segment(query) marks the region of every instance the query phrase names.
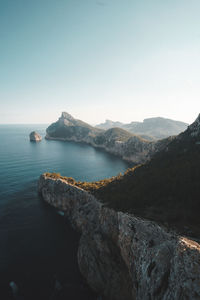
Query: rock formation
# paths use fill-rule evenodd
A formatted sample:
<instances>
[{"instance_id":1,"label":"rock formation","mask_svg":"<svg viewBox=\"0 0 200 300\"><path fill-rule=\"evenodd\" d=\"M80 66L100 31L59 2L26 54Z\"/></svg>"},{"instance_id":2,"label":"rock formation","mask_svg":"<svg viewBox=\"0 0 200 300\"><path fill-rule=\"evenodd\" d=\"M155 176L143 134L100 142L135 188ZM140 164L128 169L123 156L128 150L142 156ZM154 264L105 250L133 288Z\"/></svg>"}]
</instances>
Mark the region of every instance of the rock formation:
<instances>
[{"instance_id":1,"label":"rock formation","mask_svg":"<svg viewBox=\"0 0 200 300\"><path fill-rule=\"evenodd\" d=\"M37 142L42 140L42 139L41 135L34 131L30 133L29 138L30 136L30 141L32 141Z\"/></svg>"},{"instance_id":2,"label":"rock formation","mask_svg":"<svg viewBox=\"0 0 200 300\"><path fill-rule=\"evenodd\" d=\"M108 152L119 156L126 160L130 161L134 163L143 163L147 161L158 151L164 147L167 147L167 143L171 141L171 137L167 138L163 140L153 141L149 141L131 133L121 128L112 128L105 131L104 130L95 128L84 122L76 119L67 113L63 112L61 116L58 121L52 124L47 128L46 133L46 139L50 139L67 141L84 142L89 144L95 147L104 149Z\"/></svg>"},{"instance_id":3,"label":"rock formation","mask_svg":"<svg viewBox=\"0 0 200 300\"><path fill-rule=\"evenodd\" d=\"M132 215L115 211L105 207L92 195L84 190L73 185L65 180L52 178L45 173L39 178L38 188L39 192L44 200L60 210L64 211L74 228L81 233L81 237L78 252L78 261L81 272L91 287L97 292L105 296L109 299L121 300L138 299L136 300L157 299L171 300L184 299L200 299L200 245L193 241L183 237L168 232L153 222L143 220Z\"/></svg>"},{"instance_id":4,"label":"rock formation","mask_svg":"<svg viewBox=\"0 0 200 300\"><path fill-rule=\"evenodd\" d=\"M151 159L146 163L131 169L122 176L109 181L105 184L99 185L99 188L95 190L95 196L111 208L121 211L134 213L145 218L153 220L175 229L182 233L193 237L200 238L200 221L199 217L200 203L200 190L199 186L200 178L200 114L197 119L183 133L173 138L159 141L153 146L156 147L150 154ZM142 151L136 157L136 151L128 152L128 148L124 150L124 154L130 157L135 155L134 160L142 158L141 153L143 153L145 158L145 146ZM92 193L92 189L86 189Z\"/></svg>"}]
</instances>

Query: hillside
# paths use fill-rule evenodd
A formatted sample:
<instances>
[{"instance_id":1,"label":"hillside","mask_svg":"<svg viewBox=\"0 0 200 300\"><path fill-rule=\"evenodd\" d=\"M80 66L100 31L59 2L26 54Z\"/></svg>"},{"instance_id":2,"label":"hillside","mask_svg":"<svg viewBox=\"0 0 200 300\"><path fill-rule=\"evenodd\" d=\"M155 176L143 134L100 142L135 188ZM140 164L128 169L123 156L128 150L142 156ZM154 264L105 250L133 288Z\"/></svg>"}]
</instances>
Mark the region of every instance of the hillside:
<instances>
[{"instance_id":1,"label":"hillside","mask_svg":"<svg viewBox=\"0 0 200 300\"><path fill-rule=\"evenodd\" d=\"M105 122L97 125L96 124L96 128L98 128L106 130L112 128L118 127L119 128L124 128L122 127L126 124L116 121L117 122L110 120L107 119Z\"/></svg>"},{"instance_id":2,"label":"hillside","mask_svg":"<svg viewBox=\"0 0 200 300\"><path fill-rule=\"evenodd\" d=\"M57 122L53 123L48 127L46 131L47 133L46 138L56 138L71 139L75 137L77 140L87 138L90 136L94 136L100 132L101 132L101 130L93 127L90 125L80 120L74 118L69 114L65 112L62 112L61 116L58 120Z\"/></svg>"},{"instance_id":3,"label":"hillside","mask_svg":"<svg viewBox=\"0 0 200 300\"><path fill-rule=\"evenodd\" d=\"M129 170L123 175L93 183L84 183L72 181L72 183L90 192L94 195L107 206L121 211L134 213L136 215L144 217L174 228L182 233L200 238L200 221L199 217L200 201L200 114L195 122L189 126L187 130L176 137L164 140L157 144L157 152L150 161L142 165L139 165Z\"/></svg>"},{"instance_id":4,"label":"hillside","mask_svg":"<svg viewBox=\"0 0 200 300\"><path fill-rule=\"evenodd\" d=\"M114 122L110 120L106 120L106 122L98 125L97 124L96 128L105 129L107 129L115 127L119 127L124 129L134 134L139 135L146 138L147 140L160 139L166 138L166 137L179 134L187 128L188 124L182 122L169 119L165 118L158 117L154 118L148 118L143 120L145 121L141 122L132 122L128 124L124 124L120 122Z\"/></svg>"},{"instance_id":5,"label":"hillside","mask_svg":"<svg viewBox=\"0 0 200 300\"><path fill-rule=\"evenodd\" d=\"M130 214L115 211L106 207L99 202L94 195L77 186L69 179L63 179L46 173L40 176L38 183L38 191L42 199L47 203L63 213L70 223L80 234L80 238L77 257L80 270L83 275L90 286L99 296L98 298L117 300L121 300L168 299L172 300L183 299L200 299L200 245L192 240L168 231L154 222L147 221Z\"/></svg>"},{"instance_id":6,"label":"hillside","mask_svg":"<svg viewBox=\"0 0 200 300\"><path fill-rule=\"evenodd\" d=\"M187 130L172 140L166 147L156 154L152 160L145 164L134 168L127 171L125 175L117 178L93 191L97 197L110 206L118 210L133 212L135 214L164 223L168 223L174 226L183 232L190 234L190 233L200 237L200 222L199 218L200 200L200 132L200 114L195 122L189 126Z\"/></svg>"},{"instance_id":7,"label":"hillside","mask_svg":"<svg viewBox=\"0 0 200 300\"><path fill-rule=\"evenodd\" d=\"M64 111L58 121L50 125L47 129L46 139L52 139L68 141L83 142L87 143L95 147L104 149L108 152L112 153L121 157L126 160L130 161L134 163L143 163L150 159L153 155L163 147L166 147L171 138L166 139L161 141L150 141L139 136L129 132L122 128L113 128L106 130L96 128L80 120L74 118Z\"/></svg>"}]
</instances>

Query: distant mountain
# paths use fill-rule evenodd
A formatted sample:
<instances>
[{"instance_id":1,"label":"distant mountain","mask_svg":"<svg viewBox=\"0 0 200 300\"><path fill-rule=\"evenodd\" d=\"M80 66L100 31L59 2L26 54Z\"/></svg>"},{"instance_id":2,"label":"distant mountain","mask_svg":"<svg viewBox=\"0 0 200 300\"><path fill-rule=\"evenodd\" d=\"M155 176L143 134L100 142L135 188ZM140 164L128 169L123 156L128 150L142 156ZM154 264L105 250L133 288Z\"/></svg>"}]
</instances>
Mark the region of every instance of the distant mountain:
<instances>
[{"instance_id":1,"label":"distant mountain","mask_svg":"<svg viewBox=\"0 0 200 300\"><path fill-rule=\"evenodd\" d=\"M143 122L132 122L128 124L124 124L120 122L114 122L110 120L106 120L106 122L98 125L97 124L96 128L107 129L115 127L119 127L124 129L130 132L138 135L143 136L148 140L152 140L153 138L158 139L166 138L166 137L179 134L187 128L188 124L180 121L176 121L169 119L158 117L155 118L150 118L146 119L145 118Z\"/></svg>"},{"instance_id":2,"label":"distant mountain","mask_svg":"<svg viewBox=\"0 0 200 300\"><path fill-rule=\"evenodd\" d=\"M79 141L84 140L89 142L90 141L90 137L95 136L103 130L101 130L96 128L80 120L74 118L69 114L65 112L62 112L61 116L58 120L57 122L53 123L47 128L46 133L46 138L49 139L53 138L56 139L74 140Z\"/></svg>"},{"instance_id":3,"label":"distant mountain","mask_svg":"<svg viewBox=\"0 0 200 300\"><path fill-rule=\"evenodd\" d=\"M109 152L120 156L124 159L131 161L135 163L142 163L148 160L158 151L164 147L170 142L172 138L168 138L161 141L149 141L126 130L121 128L113 128L106 130L100 129L92 126L80 120L74 118L69 114L64 111L58 121L52 124L47 128L46 133L46 139L53 139L69 141L84 142L96 147L102 148Z\"/></svg>"},{"instance_id":4,"label":"distant mountain","mask_svg":"<svg viewBox=\"0 0 200 300\"><path fill-rule=\"evenodd\" d=\"M105 122L106 123L102 123L98 125L96 125L96 127L102 129L106 130L111 128L120 127L118 128L123 128L124 125L126 125L122 123L117 121L117 122L110 120L107 119Z\"/></svg>"},{"instance_id":5,"label":"distant mountain","mask_svg":"<svg viewBox=\"0 0 200 300\"><path fill-rule=\"evenodd\" d=\"M140 159L148 153L152 147L153 154L150 160L126 171L124 175L120 175L95 182L77 182L72 178L65 177L55 173L46 173L41 176L38 185L38 191L45 201L63 212L73 226L81 235L78 252L78 261L81 272L94 290L110 299L200 299L200 245L193 240L200 241L200 220L199 216L200 206L200 114L197 119L182 133L177 136L154 142L148 142L120 128L114 128L98 133L92 141L96 145L103 145L108 149L115 149L119 146L124 155L138 155ZM153 220L150 222L144 219Z\"/></svg>"},{"instance_id":6,"label":"distant mountain","mask_svg":"<svg viewBox=\"0 0 200 300\"><path fill-rule=\"evenodd\" d=\"M109 205L109 206L121 211L130 212L149 219L163 223L173 225L180 231L189 235L194 235L200 238L200 220L199 218L200 204L200 114L195 122L188 127L184 132L175 137L170 142L169 139L164 147L162 140L160 151L156 152L151 160L145 164L129 170L121 177L104 184L94 191L96 197Z\"/></svg>"}]
</instances>

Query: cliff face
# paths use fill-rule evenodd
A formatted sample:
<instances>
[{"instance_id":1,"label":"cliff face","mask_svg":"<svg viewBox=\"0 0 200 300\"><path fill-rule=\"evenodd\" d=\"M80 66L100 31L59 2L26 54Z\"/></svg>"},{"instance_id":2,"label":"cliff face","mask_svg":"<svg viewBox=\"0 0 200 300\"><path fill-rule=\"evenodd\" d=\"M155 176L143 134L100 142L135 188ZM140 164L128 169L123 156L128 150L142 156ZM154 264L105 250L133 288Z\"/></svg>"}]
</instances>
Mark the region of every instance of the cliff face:
<instances>
[{"instance_id":1,"label":"cliff face","mask_svg":"<svg viewBox=\"0 0 200 300\"><path fill-rule=\"evenodd\" d=\"M63 112L61 116L58 121L50 125L47 129L46 139L51 139L67 141L84 142L98 148L102 148L108 152L119 156L126 160L131 161L134 163L143 163L147 161L162 147L167 145L167 141L170 141L170 139L166 139L162 141L150 141L146 140L123 129L119 128L112 128L105 131L91 126L85 122L75 119L67 113Z\"/></svg>"},{"instance_id":2,"label":"cliff face","mask_svg":"<svg viewBox=\"0 0 200 300\"><path fill-rule=\"evenodd\" d=\"M34 131L32 132L31 132L29 136L31 142L32 141L37 142L42 140L42 139L41 135Z\"/></svg>"},{"instance_id":3,"label":"cliff face","mask_svg":"<svg viewBox=\"0 0 200 300\"><path fill-rule=\"evenodd\" d=\"M199 186L200 178L200 115L194 122L189 126L186 131L175 137L159 141L152 146L152 153L148 156L153 158L146 163L125 173L120 179L116 178L105 185L100 186L95 192L95 196L111 208L122 211L128 211L148 219L151 219L158 222L177 229L184 234L199 238L200 236L200 221L199 217L200 203L200 190ZM135 151L131 154L129 151L128 155L133 155ZM141 153L145 153L144 149Z\"/></svg>"},{"instance_id":4,"label":"cliff face","mask_svg":"<svg viewBox=\"0 0 200 300\"><path fill-rule=\"evenodd\" d=\"M78 261L80 269L83 275L94 290L110 299L128 299L137 299L141 300L148 299L200 299L200 245L188 239L171 234L152 222L142 220L131 215L115 211L104 207L89 193L61 179L53 179L44 174L39 178L38 188L39 192L45 201L63 211L70 221L73 227L81 233L81 237L78 252Z\"/></svg>"},{"instance_id":5,"label":"cliff face","mask_svg":"<svg viewBox=\"0 0 200 300\"><path fill-rule=\"evenodd\" d=\"M80 120L74 118L69 114L65 112L63 112L57 122L53 123L47 128L46 133L46 138L49 139L55 139L73 141L79 142L81 141L89 143L92 141L92 137L93 137L101 131L100 129L94 128L88 124Z\"/></svg>"}]
</instances>

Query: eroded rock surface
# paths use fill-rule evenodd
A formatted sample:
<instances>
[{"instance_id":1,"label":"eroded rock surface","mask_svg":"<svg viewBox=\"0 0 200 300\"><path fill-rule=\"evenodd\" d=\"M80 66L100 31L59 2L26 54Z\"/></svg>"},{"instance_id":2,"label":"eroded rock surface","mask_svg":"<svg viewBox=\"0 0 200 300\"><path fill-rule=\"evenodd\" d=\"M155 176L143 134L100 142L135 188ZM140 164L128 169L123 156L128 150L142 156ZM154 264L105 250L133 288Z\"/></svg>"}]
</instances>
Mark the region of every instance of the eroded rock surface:
<instances>
[{"instance_id":1,"label":"eroded rock surface","mask_svg":"<svg viewBox=\"0 0 200 300\"><path fill-rule=\"evenodd\" d=\"M35 142L43 140L42 139L41 135L38 133L34 131L30 133L29 138L30 136L30 141L34 141Z\"/></svg>"},{"instance_id":2,"label":"eroded rock surface","mask_svg":"<svg viewBox=\"0 0 200 300\"><path fill-rule=\"evenodd\" d=\"M38 189L44 200L55 207L65 212L73 227L81 233L81 237L78 252L78 261L80 269L83 275L94 290L110 299L123 300L136 299L140 300L151 299L200 299L200 245L193 241L167 232L157 224L137 218L134 216L119 212L103 207L101 203L96 200L94 196L62 179L54 179L44 174L39 178Z\"/></svg>"}]
</instances>

